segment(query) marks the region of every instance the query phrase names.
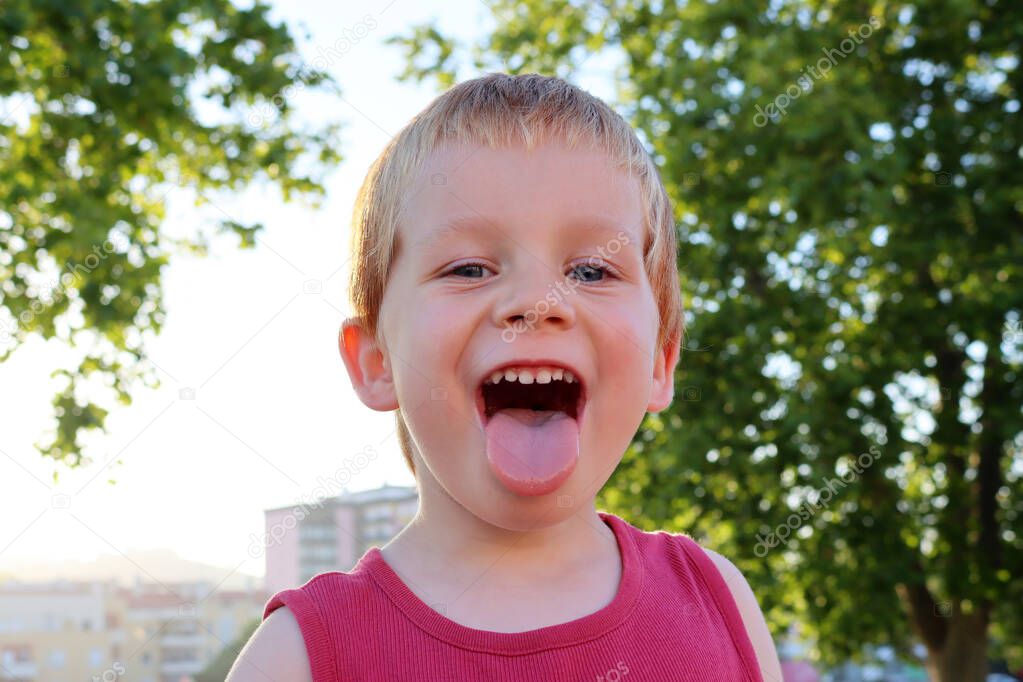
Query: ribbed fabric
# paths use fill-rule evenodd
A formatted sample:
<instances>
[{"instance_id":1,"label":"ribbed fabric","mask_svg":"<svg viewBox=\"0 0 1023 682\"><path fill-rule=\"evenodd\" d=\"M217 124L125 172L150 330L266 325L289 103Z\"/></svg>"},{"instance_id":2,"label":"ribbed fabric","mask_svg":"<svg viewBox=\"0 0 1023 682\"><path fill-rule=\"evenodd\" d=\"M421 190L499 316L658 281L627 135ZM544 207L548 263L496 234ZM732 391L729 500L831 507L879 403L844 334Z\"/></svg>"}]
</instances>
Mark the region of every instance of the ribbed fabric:
<instances>
[{"instance_id":1,"label":"ribbed fabric","mask_svg":"<svg viewBox=\"0 0 1023 682\"><path fill-rule=\"evenodd\" d=\"M501 681L542 680L724 682L763 682L756 656L731 593L714 564L698 544L686 535L642 531L615 515L598 511L598 515L614 532L622 559L622 575L616 596L604 608L572 621L523 632L509 633L472 629L448 619L419 599L385 561L378 547L370 547L351 571L319 573L300 587L277 592L265 605L263 619L284 604L291 609L302 630L314 682L476 680Z\"/></svg>"}]
</instances>

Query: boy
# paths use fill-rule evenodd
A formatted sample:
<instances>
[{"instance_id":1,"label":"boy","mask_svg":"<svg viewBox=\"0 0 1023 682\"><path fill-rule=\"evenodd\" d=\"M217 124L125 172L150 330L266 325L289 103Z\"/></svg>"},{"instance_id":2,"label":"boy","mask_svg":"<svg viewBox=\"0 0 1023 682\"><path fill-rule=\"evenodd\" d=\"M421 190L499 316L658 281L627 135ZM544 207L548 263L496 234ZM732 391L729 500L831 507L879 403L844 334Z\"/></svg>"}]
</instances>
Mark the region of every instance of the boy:
<instances>
[{"instance_id":1,"label":"boy","mask_svg":"<svg viewBox=\"0 0 1023 682\"><path fill-rule=\"evenodd\" d=\"M594 507L594 497L613 472L645 414L669 406L683 331L672 207L653 163L630 127L602 102L555 77L491 74L457 86L434 101L394 138L371 168L355 205L351 293L354 316L341 327L340 351L356 392L370 409L396 412L398 434L407 463L416 476L421 506L415 519L383 548L372 547L349 573L328 572L270 598L261 624L237 660L228 680L440 679L741 680L781 682L780 666L760 609L744 578L730 562L680 534L646 533Z\"/></svg>"}]
</instances>

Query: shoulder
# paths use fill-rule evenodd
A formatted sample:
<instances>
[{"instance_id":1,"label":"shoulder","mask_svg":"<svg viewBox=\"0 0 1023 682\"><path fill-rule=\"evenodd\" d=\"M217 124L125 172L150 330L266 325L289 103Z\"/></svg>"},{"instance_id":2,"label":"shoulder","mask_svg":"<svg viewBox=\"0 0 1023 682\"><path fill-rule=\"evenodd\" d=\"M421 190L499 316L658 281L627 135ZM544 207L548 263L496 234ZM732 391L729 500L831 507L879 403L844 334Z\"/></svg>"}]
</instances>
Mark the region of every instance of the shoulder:
<instances>
[{"instance_id":1,"label":"shoulder","mask_svg":"<svg viewBox=\"0 0 1023 682\"><path fill-rule=\"evenodd\" d=\"M225 682L264 682L268 679L275 680L288 680L292 682L312 682L312 676L306 648L298 622L288 607L282 606L271 613L259 626L250 638L234 663Z\"/></svg>"},{"instance_id":2,"label":"shoulder","mask_svg":"<svg viewBox=\"0 0 1023 682\"><path fill-rule=\"evenodd\" d=\"M776 649L763 615L755 596L747 581L741 572L731 561L714 551L700 546L715 565L728 587L739 611L756 654L764 680L782 680L781 668Z\"/></svg>"}]
</instances>

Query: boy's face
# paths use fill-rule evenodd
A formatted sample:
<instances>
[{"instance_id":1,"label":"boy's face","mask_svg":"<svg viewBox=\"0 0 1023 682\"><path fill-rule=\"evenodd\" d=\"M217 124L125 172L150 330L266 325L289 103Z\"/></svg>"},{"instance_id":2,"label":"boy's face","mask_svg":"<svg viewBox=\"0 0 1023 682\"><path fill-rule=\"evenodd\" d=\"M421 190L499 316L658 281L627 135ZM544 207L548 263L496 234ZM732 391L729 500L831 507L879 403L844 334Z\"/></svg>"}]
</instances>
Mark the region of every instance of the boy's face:
<instances>
[{"instance_id":1,"label":"boy's face","mask_svg":"<svg viewBox=\"0 0 1023 682\"><path fill-rule=\"evenodd\" d=\"M603 153L546 145L532 151L447 145L436 151L410 193L400 230L400 247L389 276L379 317L380 346L355 326L345 328L343 354L359 396L375 410L401 409L420 456L416 457L418 475L432 477L452 498L484 520L509 528L525 513L564 510L565 516L589 501L609 478L647 411L659 411L671 403L677 344L658 347L659 314L643 263L644 228L639 181L610 166Z\"/></svg>"}]
</instances>

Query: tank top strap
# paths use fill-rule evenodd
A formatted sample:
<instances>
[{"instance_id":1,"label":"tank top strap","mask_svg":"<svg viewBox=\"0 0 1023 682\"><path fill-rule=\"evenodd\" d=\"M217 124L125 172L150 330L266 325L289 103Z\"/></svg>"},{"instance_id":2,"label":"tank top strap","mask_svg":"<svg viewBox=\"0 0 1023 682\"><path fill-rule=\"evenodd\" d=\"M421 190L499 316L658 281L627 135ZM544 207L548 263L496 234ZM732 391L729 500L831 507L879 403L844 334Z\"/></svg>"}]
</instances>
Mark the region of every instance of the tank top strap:
<instances>
[{"instance_id":1,"label":"tank top strap","mask_svg":"<svg viewBox=\"0 0 1023 682\"><path fill-rule=\"evenodd\" d=\"M329 636L325 620L317 604L317 595L308 593L315 586L315 580L298 588L283 590L272 596L265 606L263 617L264 621L274 611L282 606L287 606L297 620L305 644L312 675L312 682L340 682L336 657L336 648Z\"/></svg>"},{"instance_id":2,"label":"tank top strap","mask_svg":"<svg viewBox=\"0 0 1023 682\"><path fill-rule=\"evenodd\" d=\"M739 653L745 668L754 682L763 682L761 671L753 646L730 588L713 561L699 544L689 536L683 534L675 536L680 540L684 552L696 568L724 621L735 648Z\"/></svg>"}]
</instances>

